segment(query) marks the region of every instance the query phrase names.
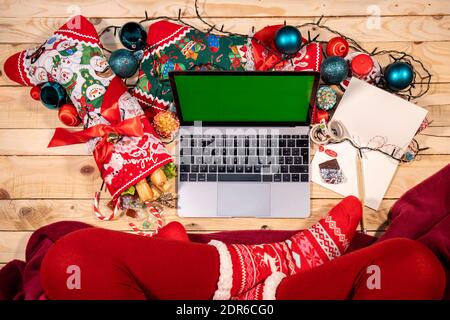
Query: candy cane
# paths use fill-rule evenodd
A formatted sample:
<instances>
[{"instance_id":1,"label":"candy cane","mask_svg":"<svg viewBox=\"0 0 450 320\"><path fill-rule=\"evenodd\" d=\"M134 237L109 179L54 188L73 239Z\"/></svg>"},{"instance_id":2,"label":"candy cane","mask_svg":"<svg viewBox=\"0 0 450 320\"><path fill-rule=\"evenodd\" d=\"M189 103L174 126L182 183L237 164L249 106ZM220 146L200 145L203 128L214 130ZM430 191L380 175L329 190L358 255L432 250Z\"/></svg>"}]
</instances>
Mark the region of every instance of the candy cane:
<instances>
[{"instance_id":1,"label":"candy cane","mask_svg":"<svg viewBox=\"0 0 450 320\"><path fill-rule=\"evenodd\" d=\"M152 205L148 205L147 208L151 214L156 218L157 223L155 231L146 233L147 232L144 232L135 225L134 223L130 222L129 225L134 232L138 235L149 237L155 236L164 225L164 221L163 221L161 213L157 208Z\"/></svg>"},{"instance_id":2,"label":"candy cane","mask_svg":"<svg viewBox=\"0 0 450 320\"><path fill-rule=\"evenodd\" d=\"M148 208L151 214L155 217L157 222L157 226L155 232L156 233L164 226L164 222L162 218L162 216L160 210L154 206L150 205Z\"/></svg>"},{"instance_id":3,"label":"candy cane","mask_svg":"<svg viewBox=\"0 0 450 320\"><path fill-rule=\"evenodd\" d=\"M116 203L113 211L110 215L106 216L102 214L99 208L100 196L100 192L96 192L94 197L93 206L93 211L99 220L105 221L109 221L114 219L114 217L119 216L119 212L121 203L121 199L119 197Z\"/></svg>"},{"instance_id":4,"label":"candy cane","mask_svg":"<svg viewBox=\"0 0 450 320\"><path fill-rule=\"evenodd\" d=\"M157 232L153 233L155 232L146 233L144 232L140 229L133 223L130 222L129 225L134 232L138 235L147 237L151 237L155 235L156 233Z\"/></svg>"}]
</instances>

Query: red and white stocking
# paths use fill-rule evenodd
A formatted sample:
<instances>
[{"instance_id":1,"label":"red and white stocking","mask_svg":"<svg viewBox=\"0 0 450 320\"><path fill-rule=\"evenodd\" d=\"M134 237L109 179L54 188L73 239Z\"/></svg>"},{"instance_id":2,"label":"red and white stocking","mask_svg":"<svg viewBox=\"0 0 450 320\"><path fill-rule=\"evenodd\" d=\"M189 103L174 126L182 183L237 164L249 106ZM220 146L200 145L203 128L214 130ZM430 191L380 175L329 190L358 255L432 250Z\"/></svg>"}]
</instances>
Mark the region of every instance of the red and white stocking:
<instances>
[{"instance_id":1,"label":"red and white stocking","mask_svg":"<svg viewBox=\"0 0 450 320\"><path fill-rule=\"evenodd\" d=\"M62 128L56 130L48 147L53 147L86 142L92 152L103 179L113 199L117 200L121 193L145 178L159 168L173 160L153 130L137 100L129 94L128 89L121 80L113 74L103 53L97 33L93 25L84 16L75 16L62 26L46 41L38 48L25 50L14 55L6 60L4 70L10 79L24 85L39 85L48 81L58 82L64 87L84 124L84 130L72 131Z\"/></svg>"},{"instance_id":2,"label":"red and white stocking","mask_svg":"<svg viewBox=\"0 0 450 320\"><path fill-rule=\"evenodd\" d=\"M247 245L235 244L227 245L222 242L214 240L209 243L217 249L220 259L220 275L214 298L218 300L227 299L275 299L276 288L284 277L296 274L300 271L316 267L343 254L347 248L356 231L362 212L361 205L358 199L354 197L347 197L329 212L327 216L306 230L301 231L283 242L257 245Z\"/></svg>"}]
</instances>

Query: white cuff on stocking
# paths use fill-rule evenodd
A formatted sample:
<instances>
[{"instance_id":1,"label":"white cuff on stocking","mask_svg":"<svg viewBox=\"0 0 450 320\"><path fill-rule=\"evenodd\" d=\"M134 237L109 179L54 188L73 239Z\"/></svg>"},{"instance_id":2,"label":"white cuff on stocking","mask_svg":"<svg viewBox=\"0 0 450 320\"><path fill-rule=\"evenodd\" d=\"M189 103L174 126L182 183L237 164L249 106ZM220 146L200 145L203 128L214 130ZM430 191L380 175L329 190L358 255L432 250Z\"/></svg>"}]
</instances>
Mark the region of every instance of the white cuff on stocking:
<instances>
[{"instance_id":1,"label":"white cuff on stocking","mask_svg":"<svg viewBox=\"0 0 450 320\"><path fill-rule=\"evenodd\" d=\"M231 297L231 291L233 283L233 269L231 256L225 243L215 240L211 240L208 244L215 247L219 254L219 260L220 266L219 273L219 281L218 279L217 289L214 294L213 300L229 300Z\"/></svg>"},{"instance_id":2,"label":"white cuff on stocking","mask_svg":"<svg viewBox=\"0 0 450 320\"><path fill-rule=\"evenodd\" d=\"M278 287L281 282L286 276L284 273L280 272L274 272L265 280L264 285L262 299L265 300L276 300L276 292Z\"/></svg>"}]
</instances>

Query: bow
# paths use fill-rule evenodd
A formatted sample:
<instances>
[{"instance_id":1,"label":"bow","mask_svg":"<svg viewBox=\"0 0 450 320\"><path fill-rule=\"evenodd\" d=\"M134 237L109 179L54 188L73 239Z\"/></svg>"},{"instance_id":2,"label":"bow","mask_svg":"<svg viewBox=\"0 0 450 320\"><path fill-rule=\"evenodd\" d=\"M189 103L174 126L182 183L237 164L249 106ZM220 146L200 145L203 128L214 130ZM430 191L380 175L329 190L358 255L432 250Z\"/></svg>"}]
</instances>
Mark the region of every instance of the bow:
<instances>
[{"instance_id":1,"label":"bow","mask_svg":"<svg viewBox=\"0 0 450 320\"><path fill-rule=\"evenodd\" d=\"M94 158L98 164L103 164L109 161L114 149L114 145L121 136L144 136L143 124L140 117L130 118L122 121L118 104L119 97L127 90L120 78L115 77L111 82L104 96L101 108L101 115L111 124L99 124L80 131L74 131L62 128L57 128L48 146L49 147L54 147L82 143L86 142L93 138L102 138L96 145L94 152Z\"/></svg>"}]
</instances>

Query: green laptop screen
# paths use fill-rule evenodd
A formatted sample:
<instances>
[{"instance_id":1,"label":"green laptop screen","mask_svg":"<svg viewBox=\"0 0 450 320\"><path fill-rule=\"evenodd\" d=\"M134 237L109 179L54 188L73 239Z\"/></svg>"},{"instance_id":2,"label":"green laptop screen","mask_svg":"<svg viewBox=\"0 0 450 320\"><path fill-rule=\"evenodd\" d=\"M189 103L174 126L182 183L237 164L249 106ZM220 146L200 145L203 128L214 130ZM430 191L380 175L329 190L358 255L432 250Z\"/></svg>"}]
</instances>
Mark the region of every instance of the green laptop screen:
<instances>
[{"instance_id":1,"label":"green laptop screen","mask_svg":"<svg viewBox=\"0 0 450 320\"><path fill-rule=\"evenodd\" d=\"M207 122L286 122L305 122L308 118L310 99L314 84L314 75L278 75L269 73L265 75L237 74L199 74L191 75L179 74L174 75L180 111L184 122L202 121Z\"/></svg>"}]
</instances>

